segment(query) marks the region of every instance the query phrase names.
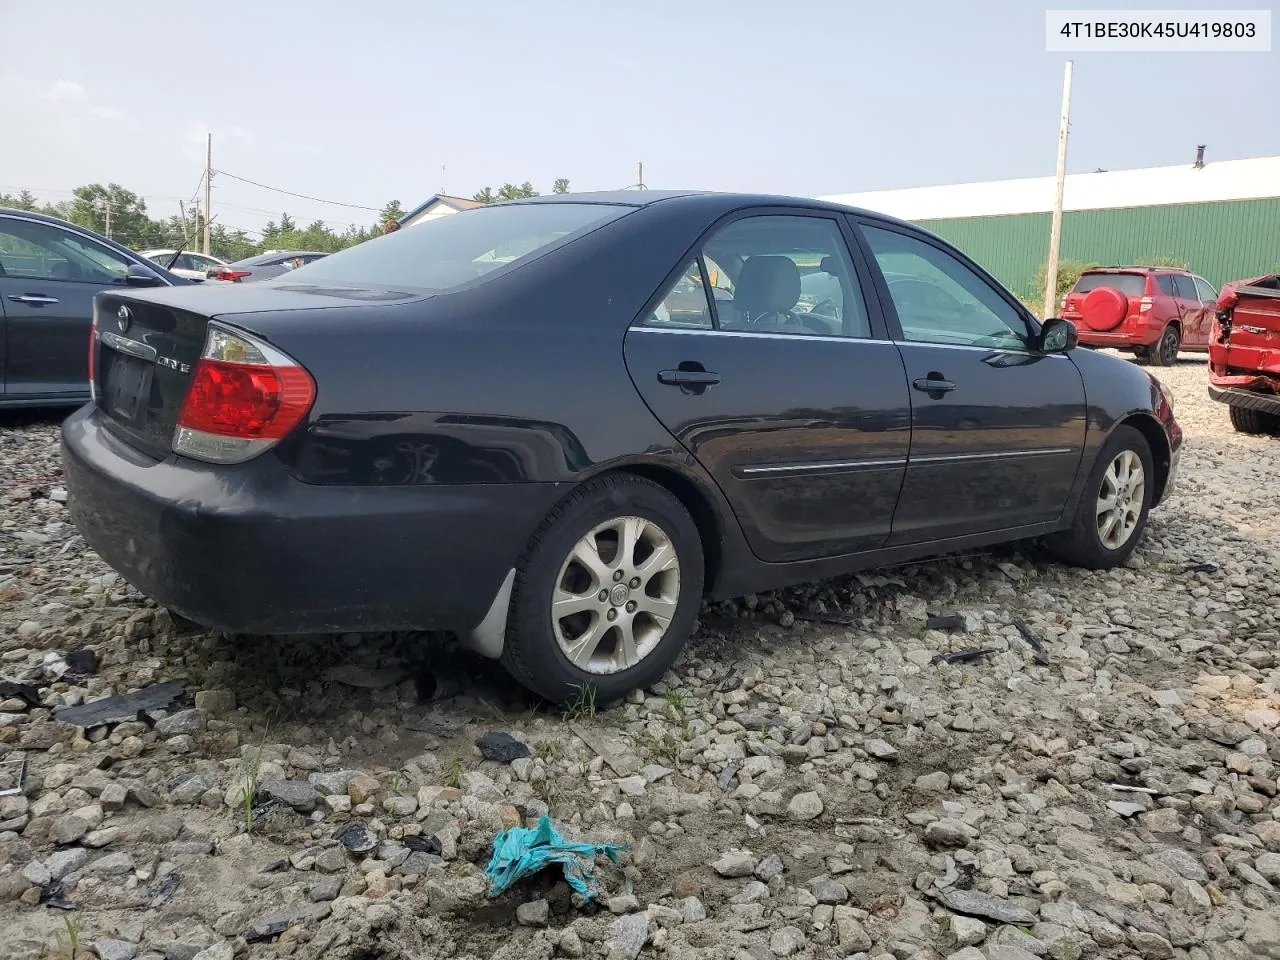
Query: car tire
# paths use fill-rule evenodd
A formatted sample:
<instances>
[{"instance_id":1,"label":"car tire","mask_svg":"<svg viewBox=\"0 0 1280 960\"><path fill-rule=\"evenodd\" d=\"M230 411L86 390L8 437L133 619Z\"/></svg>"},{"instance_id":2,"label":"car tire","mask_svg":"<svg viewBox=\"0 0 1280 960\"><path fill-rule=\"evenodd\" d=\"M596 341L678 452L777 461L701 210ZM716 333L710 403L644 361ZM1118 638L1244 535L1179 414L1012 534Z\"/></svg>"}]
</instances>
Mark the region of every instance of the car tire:
<instances>
[{"instance_id":1,"label":"car tire","mask_svg":"<svg viewBox=\"0 0 1280 960\"><path fill-rule=\"evenodd\" d=\"M1280 417L1274 414L1234 405L1229 405L1230 420L1234 429L1238 432L1251 435L1272 434L1280 431Z\"/></svg>"},{"instance_id":2,"label":"car tire","mask_svg":"<svg viewBox=\"0 0 1280 960\"><path fill-rule=\"evenodd\" d=\"M1170 324L1165 329L1159 341L1148 350L1148 354L1151 364L1155 366L1170 367L1176 364L1181 341L1179 330Z\"/></svg>"},{"instance_id":3,"label":"car tire","mask_svg":"<svg viewBox=\"0 0 1280 960\"><path fill-rule=\"evenodd\" d=\"M1120 425L1104 445L1088 477L1070 527L1046 539L1051 554L1063 562L1094 570L1110 569L1124 564L1141 540L1147 523L1155 482L1154 464L1149 444L1143 434L1133 427ZM1141 467L1141 489L1131 482L1134 466ZM1117 502L1104 518L1103 502L1109 498ZM1123 525L1119 532L1110 526L1113 519Z\"/></svg>"},{"instance_id":4,"label":"car tire","mask_svg":"<svg viewBox=\"0 0 1280 960\"><path fill-rule=\"evenodd\" d=\"M1150 350L1144 346L1139 346L1134 348L1133 352L1136 362L1140 365L1145 365L1149 363L1150 359Z\"/></svg>"},{"instance_id":5,"label":"car tire","mask_svg":"<svg viewBox=\"0 0 1280 960\"><path fill-rule=\"evenodd\" d=\"M702 543L694 520L676 497L657 483L629 475L611 474L584 483L554 509L535 532L516 570L502 663L516 681L544 699L560 705L584 698L593 704L607 703L658 681L675 660L691 632L701 603L704 577ZM630 557L619 552L624 535L633 541ZM664 557L653 570L645 562L661 551ZM566 612L557 616L552 607L558 594Z\"/></svg>"}]
</instances>

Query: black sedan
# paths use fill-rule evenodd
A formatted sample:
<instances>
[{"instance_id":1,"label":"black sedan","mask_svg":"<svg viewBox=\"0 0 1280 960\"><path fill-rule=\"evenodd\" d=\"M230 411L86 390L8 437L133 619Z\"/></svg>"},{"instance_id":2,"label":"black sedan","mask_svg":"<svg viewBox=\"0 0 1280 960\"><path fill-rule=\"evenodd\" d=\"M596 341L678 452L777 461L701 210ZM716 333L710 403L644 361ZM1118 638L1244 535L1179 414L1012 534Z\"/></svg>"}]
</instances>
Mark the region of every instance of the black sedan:
<instances>
[{"instance_id":1,"label":"black sedan","mask_svg":"<svg viewBox=\"0 0 1280 960\"><path fill-rule=\"evenodd\" d=\"M115 242L63 220L28 211L0 207L0 407L82 405L90 398L88 360L94 295L104 289L185 285L191 283Z\"/></svg>"},{"instance_id":2,"label":"black sedan","mask_svg":"<svg viewBox=\"0 0 1280 960\"><path fill-rule=\"evenodd\" d=\"M646 192L541 198L482 207L385 235L266 282L99 296L95 401L65 422L63 456L74 517L89 544L136 586L186 618L222 631L260 634L431 629L454 630L540 695L560 701L591 687L605 701L661 678L686 640L703 596L723 597L996 542L1043 536L1062 560L1097 569L1122 564L1140 541L1150 509L1170 495L1182 440L1167 391L1140 367L1075 347L1074 327L1058 319L1039 324L1010 293L958 250L914 226L863 211L787 198Z\"/></svg>"}]
</instances>

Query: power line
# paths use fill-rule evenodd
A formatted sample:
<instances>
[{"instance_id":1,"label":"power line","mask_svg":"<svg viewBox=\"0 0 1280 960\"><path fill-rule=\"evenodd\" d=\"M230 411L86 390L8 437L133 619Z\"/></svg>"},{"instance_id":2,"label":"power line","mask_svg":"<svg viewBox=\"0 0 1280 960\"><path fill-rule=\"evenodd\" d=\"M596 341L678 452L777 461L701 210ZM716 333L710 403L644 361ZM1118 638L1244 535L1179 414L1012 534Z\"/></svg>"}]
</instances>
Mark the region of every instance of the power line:
<instances>
[{"instance_id":1,"label":"power line","mask_svg":"<svg viewBox=\"0 0 1280 960\"><path fill-rule=\"evenodd\" d=\"M379 212L381 208L329 200L302 194L267 185L217 169L216 173L260 188L286 195L321 203L356 209Z\"/></svg>"}]
</instances>

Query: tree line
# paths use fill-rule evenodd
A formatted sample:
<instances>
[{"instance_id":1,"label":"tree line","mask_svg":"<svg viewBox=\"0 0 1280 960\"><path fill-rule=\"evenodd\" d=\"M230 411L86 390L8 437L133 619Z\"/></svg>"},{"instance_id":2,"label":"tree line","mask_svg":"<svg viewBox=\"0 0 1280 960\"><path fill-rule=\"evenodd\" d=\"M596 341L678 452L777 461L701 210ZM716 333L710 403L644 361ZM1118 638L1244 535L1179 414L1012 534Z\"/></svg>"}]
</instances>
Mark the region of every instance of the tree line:
<instances>
[{"instance_id":1,"label":"tree line","mask_svg":"<svg viewBox=\"0 0 1280 960\"><path fill-rule=\"evenodd\" d=\"M42 202L26 189L15 195L0 192L0 206L32 211L52 216L107 236L135 250L160 249L202 250L204 222L200 211L194 209L187 216L151 217L144 198L120 185L94 183L75 188L70 201ZM261 231L250 231L221 223L216 212L210 225L211 254L230 262L275 249L335 252L382 234L387 223L401 219L406 212L398 200L391 200L378 211L376 221L366 226L350 224L338 228L318 219L302 227L287 211L265 224ZM487 186L474 195L474 199L482 203L538 196L530 181L518 185L506 183L496 190ZM568 193L569 181L561 177L554 181L553 193Z\"/></svg>"}]
</instances>

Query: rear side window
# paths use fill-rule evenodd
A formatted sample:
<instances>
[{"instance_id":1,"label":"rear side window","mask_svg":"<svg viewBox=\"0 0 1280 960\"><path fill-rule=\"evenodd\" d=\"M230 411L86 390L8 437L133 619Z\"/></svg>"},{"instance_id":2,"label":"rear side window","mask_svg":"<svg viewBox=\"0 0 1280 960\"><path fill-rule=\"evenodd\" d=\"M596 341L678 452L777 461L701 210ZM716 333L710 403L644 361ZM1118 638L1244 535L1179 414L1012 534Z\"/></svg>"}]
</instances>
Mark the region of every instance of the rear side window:
<instances>
[{"instance_id":1,"label":"rear side window","mask_svg":"<svg viewBox=\"0 0 1280 960\"><path fill-rule=\"evenodd\" d=\"M632 211L632 206L573 203L537 203L482 207L426 221L365 242L299 267L287 275L289 283L410 289L439 290L452 289L519 262Z\"/></svg>"},{"instance_id":2,"label":"rear side window","mask_svg":"<svg viewBox=\"0 0 1280 960\"><path fill-rule=\"evenodd\" d=\"M1145 294L1145 275L1134 273L1086 273L1081 275L1074 287L1072 293L1086 293L1095 289L1106 287L1115 289L1125 296L1140 297Z\"/></svg>"},{"instance_id":3,"label":"rear side window","mask_svg":"<svg viewBox=\"0 0 1280 960\"><path fill-rule=\"evenodd\" d=\"M1194 281L1200 300L1204 303L1215 303L1218 295L1212 286L1203 279L1196 277Z\"/></svg>"},{"instance_id":4,"label":"rear side window","mask_svg":"<svg viewBox=\"0 0 1280 960\"><path fill-rule=\"evenodd\" d=\"M1173 278L1178 297L1184 299L1192 301L1199 302L1200 299L1196 292L1194 283L1189 276L1181 275L1175 275Z\"/></svg>"}]
</instances>

